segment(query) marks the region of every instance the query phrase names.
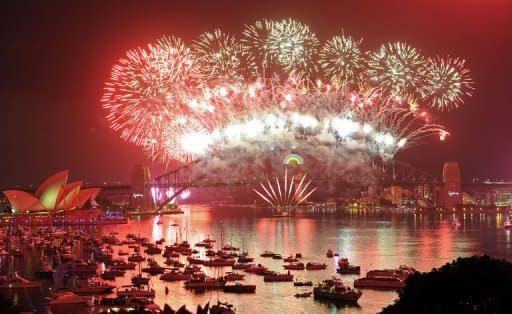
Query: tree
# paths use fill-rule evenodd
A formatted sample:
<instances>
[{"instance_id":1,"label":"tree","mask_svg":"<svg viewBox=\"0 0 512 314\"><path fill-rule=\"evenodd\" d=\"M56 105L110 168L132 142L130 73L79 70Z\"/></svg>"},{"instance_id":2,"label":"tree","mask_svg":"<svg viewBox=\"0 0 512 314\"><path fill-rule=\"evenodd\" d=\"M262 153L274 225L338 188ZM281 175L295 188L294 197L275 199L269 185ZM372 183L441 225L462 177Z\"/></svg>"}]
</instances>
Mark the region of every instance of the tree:
<instances>
[{"instance_id":1,"label":"tree","mask_svg":"<svg viewBox=\"0 0 512 314\"><path fill-rule=\"evenodd\" d=\"M460 258L428 273L415 273L407 279L406 286L399 294L399 299L393 304L383 309L382 314L394 314L409 313L420 314L427 313L431 314L442 313L491 313L495 314L504 313L512 313L512 264L504 260L495 259L485 255L465 258Z\"/></svg>"}]
</instances>

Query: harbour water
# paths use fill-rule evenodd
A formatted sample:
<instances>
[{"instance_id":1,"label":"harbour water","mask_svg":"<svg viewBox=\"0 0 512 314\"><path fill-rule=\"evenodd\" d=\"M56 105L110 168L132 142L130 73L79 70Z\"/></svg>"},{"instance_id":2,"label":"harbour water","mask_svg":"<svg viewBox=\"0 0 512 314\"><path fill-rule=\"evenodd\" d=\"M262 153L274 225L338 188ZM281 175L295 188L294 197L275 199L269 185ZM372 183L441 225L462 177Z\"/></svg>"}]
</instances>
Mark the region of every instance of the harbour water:
<instances>
[{"instance_id":1,"label":"harbour water","mask_svg":"<svg viewBox=\"0 0 512 314\"><path fill-rule=\"evenodd\" d=\"M512 261L511 231L500 228L507 215L499 213L480 212L479 210L459 212L419 212L398 210L328 209L320 211L302 210L293 218L269 218L268 213L248 208L222 208L203 205L184 206L184 214L158 217L144 216L130 218L128 224L99 226L94 228L84 227L86 231L104 235L114 232L119 239L124 239L129 232L150 238L152 242L164 238L167 244L187 239L193 244L209 237L216 239L215 250L220 244L221 227L224 235L224 242L245 250L259 262L273 270L283 272L283 261L260 257L260 253L267 250L279 253L284 257L297 253L302 253L302 262L321 262L329 265L326 270L303 271L292 271L296 278L310 280L314 282L336 276L351 286L357 275L336 275L337 258L327 258L325 252L330 249L349 259L352 264L360 265L362 276L370 269L383 268L395 268L404 263L421 271L428 271L460 257L483 253ZM229 294L215 291L197 294L184 289L182 281L164 282L159 280L158 275L152 277L151 284L156 291L155 302L162 306L166 302L175 309L186 303L188 310L195 310L198 304L213 303L219 300L233 304L238 313L350 313L377 313L397 297L397 292L364 289L357 306L340 306L307 298L294 298L297 292L312 291L311 287L303 288L295 287L289 282L265 283L261 276L246 274L244 282L257 285L256 293L247 295ZM20 261L18 269L28 278L32 278L37 264L26 250L24 260ZM208 275L217 276L232 268L202 267ZM130 283L132 270L123 277L117 277L115 284L119 286ZM164 258L160 255L153 255L162 266ZM202 248L201 258L206 259ZM169 293L165 294L165 287L169 288ZM114 246L115 254L120 247Z\"/></svg>"}]
</instances>

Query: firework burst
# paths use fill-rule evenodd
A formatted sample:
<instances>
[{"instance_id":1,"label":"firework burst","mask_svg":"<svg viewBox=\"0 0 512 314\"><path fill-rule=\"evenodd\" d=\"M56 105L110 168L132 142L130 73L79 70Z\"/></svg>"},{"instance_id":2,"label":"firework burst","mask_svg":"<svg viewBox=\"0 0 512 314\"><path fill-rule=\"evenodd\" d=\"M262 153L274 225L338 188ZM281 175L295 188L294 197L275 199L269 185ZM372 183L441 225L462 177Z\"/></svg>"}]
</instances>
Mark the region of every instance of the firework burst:
<instances>
[{"instance_id":1,"label":"firework burst","mask_svg":"<svg viewBox=\"0 0 512 314\"><path fill-rule=\"evenodd\" d=\"M317 67L314 58L317 55L319 43L316 34L311 31L308 26L291 19L270 23L271 27L267 41L268 46L271 56L272 62L280 66L285 72L289 74L293 73L301 75L305 75L313 73L317 71Z\"/></svg>"},{"instance_id":2,"label":"firework burst","mask_svg":"<svg viewBox=\"0 0 512 314\"><path fill-rule=\"evenodd\" d=\"M351 37L343 35L340 36L336 36L325 42L320 52L320 64L326 77L331 77L333 82L339 82L342 84L349 84L358 83L361 78L361 72L364 67L364 59L360 47L362 40L356 41Z\"/></svg>"},{"instance_id":3,"label":"firework burst","mask_svg":"<svg viewBox=\"0 0 512 314\"><path fill-rule=\"evenodd\" d=\"M196 78L197 70L195 62L181 40L173 37L165 37L158 40L156 45L150 45L145 49L132 50L113 67L109 81L105 84L105 92L102 99L103 106L107 112L107 118L110 122L113 129L121 131L121 137L127 141L142 145L152 140L154 135L152 131L163 128L175 111L182 109L184 95L190 87L192 82L198 82Z\"/></svg>"},{"instance_id":4,"label":"firework burst","mask_svg":"<svg viewBox=\"0 0 512 314\"><path fill-rule=\"evenodd\" d=\"M391 94L414 95L420 90L424 79L424 68L426 60L417 49L405 43L399 42L395 43L383 45L379 50L368 54L368 67L366 73L367 78L376 84L384 90L390 92Z\"/></svg>"},{"instance_id":5,"label":"firework burst","mask_svg":"<svg viewBox=\"0 0 512 314\"><path fill-rule=\"evenodd\" d=\"M238 81L242 81L241 63L242 65L242 45L238 42L234 36L224 33L219 29L202 34L192 47L192 50L200 65L200 70L209 82L229 81L233 80Z\"/></svg>"},{"instance_id":6,"label":"firework burst","mask_svg":"<svg viewBox=\"0 0 512 314\"><path fill-rule=\"evenodd\" d=\"M423 96L428 99L431 106L443 110L449 110L457 107L463 103L463 97L472 95L473 87L473 82L470 76L470 71L465 66L465 61L461 59L448 57L444 58L438 56L429 60L427 66L428 71L426 77L427 82L423 91Z\"/></svg>"}]
</instances>

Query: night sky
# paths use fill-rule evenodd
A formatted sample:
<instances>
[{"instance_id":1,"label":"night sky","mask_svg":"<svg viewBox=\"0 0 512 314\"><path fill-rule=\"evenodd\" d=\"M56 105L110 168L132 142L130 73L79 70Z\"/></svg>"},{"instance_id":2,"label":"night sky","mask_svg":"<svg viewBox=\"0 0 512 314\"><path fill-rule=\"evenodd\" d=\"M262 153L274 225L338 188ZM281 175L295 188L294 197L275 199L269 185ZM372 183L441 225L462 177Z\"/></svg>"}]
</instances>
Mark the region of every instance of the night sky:
<instances>
[{"instance_id":1,"label":"night sky","mask_svg":"<svg viewBox=\"0 0 512 314\"><path fill-rule=\"evenodd\" d=\"M0 124L2 161L0 165L0 188L31 183L37 184L47 176L61 169L70 168L72 179L84 179L90 183L128 181L133 163L149 163L139 148L124 142L107 126L100 103L103 87L113 65L127 50L146 45L165 34L177 35L189 42L202 32L218 28L238 34L244 25L262 18L293 18L307 24L324 40L343 30L354 37L364 37L364 50L378 48L382 42L405 41L421 50L424 55L448 54L465 58L473 74L476 90L473 97L458 111L438 115L452 134L444 144L433 138L424 145L399 154L397 158L438 175L445 160L456 160L460 162L464 178L512 178L512 88L512 1L506 0L391 0L282 1L270 0L246 1L194 1L188 0L144 1L31 1L11 0L0 3ZM151 164L154 173L162 172L161 166Z\"/></svg>"}]
</instances>

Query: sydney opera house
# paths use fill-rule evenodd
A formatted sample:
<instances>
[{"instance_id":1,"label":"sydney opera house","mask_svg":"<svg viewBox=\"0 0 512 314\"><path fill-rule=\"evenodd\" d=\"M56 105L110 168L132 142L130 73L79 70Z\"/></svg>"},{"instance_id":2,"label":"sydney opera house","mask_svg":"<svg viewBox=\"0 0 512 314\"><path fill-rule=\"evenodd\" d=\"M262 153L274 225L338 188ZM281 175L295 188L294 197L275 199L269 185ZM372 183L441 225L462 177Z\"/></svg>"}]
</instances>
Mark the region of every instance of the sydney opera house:
<instances>
[{"instance_id":1,"label":"sydney opera house","mask_svg":"<svg viewBox=\"0 0 512 314\"><path fill-rule=\"evenodd\" d=\"M78 209L82 209L89 202L94 205L96 196L100 193L101 188L90 188L82 189L83 181L77 181L68 183L69 174L69 170L64 170L51 176L42 183L37 190L34 195L22 190L7 190L3 191L11 205L12 212L16 214L37 213L45 213L52 214L63 213Z\"/></svg>"}]
</instances>

